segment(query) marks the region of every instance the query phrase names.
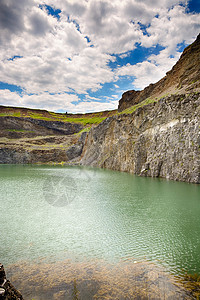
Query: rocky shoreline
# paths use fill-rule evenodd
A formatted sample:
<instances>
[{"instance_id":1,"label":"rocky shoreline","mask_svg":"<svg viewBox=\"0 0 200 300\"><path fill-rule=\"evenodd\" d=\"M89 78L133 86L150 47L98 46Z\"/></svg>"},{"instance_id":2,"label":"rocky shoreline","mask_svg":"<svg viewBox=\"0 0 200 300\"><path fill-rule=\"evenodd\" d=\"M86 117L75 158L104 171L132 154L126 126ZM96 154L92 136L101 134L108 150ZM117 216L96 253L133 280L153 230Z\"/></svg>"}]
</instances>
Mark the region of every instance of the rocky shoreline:
<instances>
[{"instance_id":1,"label":"rocky shoreline","mask_svg":"<svg viewBox=\"0 0 200 300\"><path fill-rule=\"evenodd\" d=\"M0 299L5 300L23 300L23 298L20 292L16 290L16 289L6 277L5 271L3 266L0 262Z\"/></svg>"}]
</instances>

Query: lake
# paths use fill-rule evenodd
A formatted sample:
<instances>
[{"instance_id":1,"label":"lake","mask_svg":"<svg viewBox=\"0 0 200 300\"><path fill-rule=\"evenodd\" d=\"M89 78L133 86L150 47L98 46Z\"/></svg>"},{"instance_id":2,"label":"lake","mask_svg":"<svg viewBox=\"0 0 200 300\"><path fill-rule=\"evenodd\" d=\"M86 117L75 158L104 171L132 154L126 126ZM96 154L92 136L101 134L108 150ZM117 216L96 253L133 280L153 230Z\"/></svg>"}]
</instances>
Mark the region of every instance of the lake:
<instances>
[{"instance_id":1,"label":"lake","mask_svg":"<svg viewBox=\"0 0 200 300\"><path fill-rule=\"evenodd\" d=\"M168 274L180 275L185 271L192 273L200 273L200 185L169 181L162 179L143 178L125 173L86 167L0 165L0 207L1 215L0 258L13 282L26 294L26 299L79 299L78 293L82 299L93 299L94 294L107 288L111 297L106 299L115 299L112 293L117 293L119 299L125 299L112 287L119 288L120 293L132 293L128 284L134 279L139 284L141 275L148 277L148 281L155 282L155 276L162 278L166 287L161 288L161 282L157 282L158 293L166 293L173 290L167 279ZM147 283L139 289L147 290ZM69 281L59 281L67 276ZM123 288L118 284L124 280ZM132 278L134 272L139 275ZM67 287L71 294L66 294ZM107 286L105 287L105 278L107 278ZM101 296L95 299L105 299ZM100 283L104 282L104 289ZM167 299L165 294L162 299ZM136 283L134 290L136 294Z\"/></svg>"}]
</instances>

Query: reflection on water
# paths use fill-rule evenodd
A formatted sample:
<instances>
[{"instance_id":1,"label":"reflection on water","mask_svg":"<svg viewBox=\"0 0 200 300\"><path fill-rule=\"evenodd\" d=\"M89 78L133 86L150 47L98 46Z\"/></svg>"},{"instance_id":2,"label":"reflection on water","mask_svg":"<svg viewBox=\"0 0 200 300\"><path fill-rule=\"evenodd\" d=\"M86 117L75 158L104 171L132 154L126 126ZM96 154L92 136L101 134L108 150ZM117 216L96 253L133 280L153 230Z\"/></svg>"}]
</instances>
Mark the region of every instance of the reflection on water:
<instances>
[{"instance_id":1,"label":"reflection on water","mask_svg":"<svg viewBox=\"0 0 200 300\"><path fill-rule=\"evenodd\" d=\"M181 287L176 284L173 278L168 275L159 267L154 264L147 262L137 262L133 260L123 261L113 264L106 263L102 261L96 260L81 262L74 262L70 260L65 261L49 264L41 261L37 264L25 263L17 264L9 266L7 271L9 277L22 293L25 299L30 300L48 300L52 299L63 300L76 300L81 299L85 300L96 299L148 299L192 299Z\"/></svg>"}]
</instances>

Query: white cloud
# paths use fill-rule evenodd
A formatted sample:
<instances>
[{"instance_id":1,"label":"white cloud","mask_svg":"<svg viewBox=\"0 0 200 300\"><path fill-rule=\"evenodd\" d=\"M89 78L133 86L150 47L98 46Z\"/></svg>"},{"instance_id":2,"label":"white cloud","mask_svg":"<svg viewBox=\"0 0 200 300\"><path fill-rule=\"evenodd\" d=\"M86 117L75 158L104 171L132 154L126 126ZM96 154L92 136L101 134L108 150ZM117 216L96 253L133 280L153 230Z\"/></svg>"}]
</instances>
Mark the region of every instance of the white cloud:
<instances>
[{"instance_id":1,"label":"white cloud","mask_svg":"<svg viewBox=\"0 0 200 300\"><path fill-rule=\"evenodd\" d=\"M4 90L0 90L0 105L15 106L22 106L21 102L21 98L18 93L14 92L9 91L11 90L5 89Z\"/></svg>"},{"instance_id":2,"label":"white cloud","mask_svg":"<svg viewBox=\"0 0 200 300\"><path fill-rule=\"evenodd\" d=\"M24 107L35 108L52 110L56 110L63 109L65 110L71 106L73 101L78 101L80 100L76 95L63 93L62 94L58 94L52 95L48 93L43 93L31 95L24 94L20 96L18 93L9 91L10 90L0 90L0 103L1 105L14 106Z\"/></svg>"},{"instance_id":3,"label":"white cloud","mask_svg":"<svg viewBox=\"0 0 200 300\"><path fill-rule=\"evenodd\" d=\"M157 9L158 11L158 7L157 5L155 10L153 7L153 5L152 4L149 8L148 3L133 1L129 0L131 1L126 1L126 3L124 7L124 13L127 17L129 19L134 21L135 22L141 22L142 24L146 24L150 23L152 18L153 18L156 13Z\"/></svg>"},{"instance_id":4,"label":"white cloud","mask_svg":"<svg viewBox=\"0 0 200 300\"><path fill-rule=\"evenodd\" d=\"M96 102L81 102L77 105L74 105L70 107L70 111L74 113L95 112L99 111L112 110L117 109L118 105L118 101L106 102L107 103L99 102L94 101Z\"/></svg>"},{"instance_id":5,"label":"white cloud","mask_svg":"<svg viewBox=\"0 0 200 300\"><path fill-rule=\"evenodd\" d=\"M161 51L159 55L151 55L148 60L141 63L138 63L134 65L127 64L127 65L117 69L116 75L119 77L122 76L131 76L135 77L133 84L136 89L142 89L149 85L151 83L155 83L167 74L165 73L170 70L179 58L180 54L181 53L177 52L176 53L174 57L170 57L170 52L166 49Z\"/></svg>"},{"instance_id":6,"label":"white cloud","mask_svg":"<svg viewBox=\"0 0 200 300\"><path fill-rule=\"evenodd\" d=\"M29 32L34 36L44 36L48 31L53 30L54 20L52 17L48 17L44 10L42 10L38 7L33 7L30 12L28 16L25 16L25 22L26 30Z\"/></svg>"},{"instance_id":7,"label":"white cloud","mask_svg":"<svg viewBox=\"0 0 200 300\"><path fill-rule=\"evenodd\" d=\"M25 30L24 19L27 9L31 7L32 5L32 1L30 0L21 0L17 1L5 0L0 0L0 28L1 32L0 39L0 44L4 44L4 45L11 41L11 38L15 35L20 34Z\"/></svg>"},{"instance_id":8,"label":"white cloud","mask_svg":"<svg viewBox=\"0 0 200 300\"><path fill-rule=\"evenodd\" d=\"M185 4L186 5L188 1L189 0L143 0L143 3L149 7L150 8L158 9L165 8L170 8L175 5L181 4ZM135 2L139 3L141 1L139 0L135 0Z\"/></svg>"},{"instance_id":9,"label":"white cloud","mask_svg":"<svg viewBox=\"0 0 200 300\"><path fill-rule=\"evenodd\" d=\"M98 101L98 99L93 99L89 100L81 101L76 95L72 94L66 94L66 93L51 95L48 93L43 93L36 95L27 95L25 94L21 96L18 93L7 90L0 90L0 105L12 106L34 108L41 109L45 109L51 111L65 111L73 113L95 112L96 111L111 110L116 109L119 101L108 101L105 103ZM78 102L75 105L74 102Z\"/></svg>"},{"instance_id":10,"label":"white cloud","mask_svg":"<svg viewBox=\"0 0 200 300\"><path fill-rule=\"evenodd\" d=\"M91 109L92 104L96 109L114 107L116 101L103 103L97 99L93 99L88 95L89 91L96 91L101 89L102 85L116 80L121 76L132 76L136 78L133 83L136 88L142 88L149 84L158 80L167 72L178 59L177 44L185 40L187 44L192 42L200 30L200 14L186 13L185 8L178 3L186 4L187 0L146 0L142 1L136 0L85 0L81 1L75 0L0 0L0 43L1 47L0 58L0 81L19 86L25 91L21 98L16 92L11 94L6 90L1 93L2 99L10 103L14 102L25 105L40 106L56 110L61 109L75 111L79 109ZM158 44L166 48L157 55L150 56L147 61L134 65L120 66L114 73L109 67L108 62L114 60L113 54L118 54L123 59L127 58L127 53L136 47L138 42L144 47L152 47ZM45 4L61 10L59 19L48 14ZM85 94L87 101L82 104L80 100L74 93ZM74 105L70 99L75 99L79 103ZM147 24L146 33L144 35L144 29ZM68 100L65 99L68 92ZM119 88L116 84L114 88ZM32 92L33 96L29 96Z\"/></svg>"},{"instance_id":11,"label":"white cloud","mask_svg":"<svg viewBox=\"0 0 200 300\"><path fill-rule=\"evenodd\" d=\"M113 80L113 75L107 64L110 58L110 56L101 52L96 48L87 47L87 40L75 29L75 25L68 23L61 25L62 29L57 32L54 36L50 32L43 43L41 37L29 42L28 37L22 44L22 37L15 40L17 50L5 52L5 57L0 63L0 81L21 86L29 93L34 93L48 91L51 93L74 90L78 93L86 93L87 89L96 90L102 86L100 85ZM23 57L12 60L7 59L15 55L20 55ZM19 49L17 45L23 45L23 47Z\"/></svg>"},{"instance_id":12,"label":"white cloud","mask_svg":"<svg viewBox=\"0 0 200 300\"><path fill-rule=\"evenodd\" d=\"M147 30L149 36L143 36L142 41L142 45L146 47L150 47L154 45L159 44L170 49L172 55L175 50L176 50L177 44L181 43L185 40L187 44L190 44L198 34L200 30L200 14L186 14L184 7L180 6L176 6L169 10L163 8L159 13L159 15L154 17L151 22L150 26Z\"/></svg>"}]
</instances>

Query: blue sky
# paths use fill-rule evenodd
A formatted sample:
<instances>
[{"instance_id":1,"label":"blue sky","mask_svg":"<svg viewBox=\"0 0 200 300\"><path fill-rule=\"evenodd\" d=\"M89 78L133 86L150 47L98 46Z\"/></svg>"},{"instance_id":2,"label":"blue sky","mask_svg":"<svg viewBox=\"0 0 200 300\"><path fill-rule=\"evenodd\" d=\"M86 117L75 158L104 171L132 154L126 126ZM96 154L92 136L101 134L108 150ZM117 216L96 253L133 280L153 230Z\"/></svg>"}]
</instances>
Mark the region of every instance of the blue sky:
<instances>
[{"instance_id":1,"label":"blue sky","mask_svg":"<svg viewBox=\"0 0 200 300\"><path fill-rule=\"evenodd\" d=\"M45 109L53 111L79 113L115 109L123 92L133 89L140 90L152 83L156 82L164 76L169 71L179 58L181 53L186 46L194 41L200 30L200 0L145 0L141 1L137 0L82 0L17 0L0 0L0 44L1 48L0 57L0 104L3 105Z\"/></svg>"}]
</instances>

